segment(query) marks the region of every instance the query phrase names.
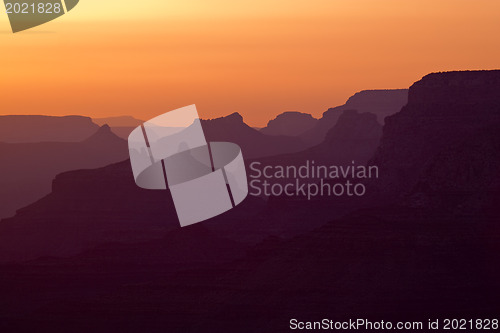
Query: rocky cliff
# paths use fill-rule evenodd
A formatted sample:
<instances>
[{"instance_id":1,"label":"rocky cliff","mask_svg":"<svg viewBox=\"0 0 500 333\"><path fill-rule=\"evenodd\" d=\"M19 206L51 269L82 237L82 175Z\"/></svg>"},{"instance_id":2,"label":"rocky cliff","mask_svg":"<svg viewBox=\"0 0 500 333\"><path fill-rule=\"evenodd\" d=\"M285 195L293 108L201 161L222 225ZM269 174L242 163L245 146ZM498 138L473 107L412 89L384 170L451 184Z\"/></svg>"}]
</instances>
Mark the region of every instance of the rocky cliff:
<instances>
[{"instance_id":1,"label":"rocky cliff","mask_svg":"<svg viewBox=\"0 0 500 333\"><path fill-rule=\"evenodd\" d=\"M410 88L408 104L398 113L386 119L381 144L373 160L381 169L381 185L385 193L394 195L413 194L414 203L430 201L428 197L417 199L418 193L428 195L439 192L449 197L451 193L460 196L474 192L498 189L500 170L500 152L499 148L500 118L500 71L469 71L460 72L433 73L424 77Z\"/></svg>"}]
</instances>

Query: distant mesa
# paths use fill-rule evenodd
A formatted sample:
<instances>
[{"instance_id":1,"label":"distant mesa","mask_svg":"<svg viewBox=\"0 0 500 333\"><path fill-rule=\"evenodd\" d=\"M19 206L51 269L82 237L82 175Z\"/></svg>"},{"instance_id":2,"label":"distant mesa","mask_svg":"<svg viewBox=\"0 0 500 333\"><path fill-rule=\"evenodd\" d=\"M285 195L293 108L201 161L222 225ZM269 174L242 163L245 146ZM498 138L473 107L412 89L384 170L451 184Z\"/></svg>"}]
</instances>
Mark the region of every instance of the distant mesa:
<instances>
[{"instance_id":1,"label":"distant mesa","mask_svg":"<svg viewBox=\"0 0 500 333\"><path fill-rule=\"evenodd\" d=\"M118 117L96 118L92 118L93 122L100 126L105 125L105 124L113 128L114 127L134 127L134 128L141 125L144 121L133 117L131 116L116 116Z\"/></svg>"},{"instance_id":2,"label":"distant mesa","mask_svg":"<svg viewBox=\"0 0 500 333\"><path fill-rule=\"evenodd\" d=\"M64 116L60 117L56 116L28 115L10 115L6 116L0 116L0 142L15 143L42 142L78 142L87 138L97 130L99 126L92 122L91 118L82 116Z\"/></svg>"},{"instance_id":3,"label":"distant mesa","mask_svg":"<svg viewBox=\"0 0 500 333\"><path fill-rule=\"evenodd\" d=\"M399 112L402 107L408 103L408 89L393 89L391 90L364 90L355 94L349 98L345 105L338 107L338 109L354 109L360 112L369 112L375 114L379 123L384 124L384 119L388 116L393 114ZM337 108L332 109L337 110Z\"/></svg>"},{"instance_id":4,"label":"distant mesa","mask_svg":"<svg viewBox=\"0 0 500 333\"><path fill-rule=\"evenodd\" d=\"M337 122L327 133L325 139L322 143L299 152L284 154L273 156L263 159L267 165L294 165L298 166L303 165L305 161L314 161L319 164L346 165L350 165L354 160L359 166L367 163L373 156L376 151L382 136L382 125L378 123L377 118L374 114L368 113L361 113L355 110L344 110L341 114Z\"/></svg>"},{"instance_id":5,"label":"distant mesa","mask_svg":"<svg viewBox=\"0 0 500 333\"><path fill-rule=\"evenodd\" d=\"M81 142L87 145L98 144L111 145L115 145L118 147L122 147L124 140L120 138L115 134L112 131L111 127L105 124L103 124L92 136Z\"/></svg>"},{"instance_id":6,"label":"distant mesa","mask_svg":"<svg viewBox=\"0 0 500 333\"><path fill-rule=\"evenodd\" d=\"M110 126L112 132L121 138L127 140L130 133L134 129L144 123L144 121L130 116L116 116L118 117L96 118L92 118L93 122L100 126L106 125Z\"/></svg>"},{"instance_id":7,"label":"distant mesa","mask_svg":"<svg viewBox=\"0 0 500 333\"><path fill-rule=\"evenodd\" d=\"M318 120L309 114L295 111L289 111L283 113L279 115L274 119L269 121L266 127L262 128L261 132L268 135L298 136L311 129L317 124Z\"/></svg>"},{"instance_id":8,"label":"distant mesa","mask_svg":"<svg viewBox=\"0 0 500 333\"><path fill-rule=\"evenodd\" d=\"M318 144L324 140L326 134L336 123L343 111L348 110L356 110L362 113L370 113L375 114L379 123L383 125L386 117L400 111L403 106L407 104L408 98L408 89L394 89L392 90L363 90L350 97L344 105L332 108L326 111L313 128L305 132L301 137L305 141L311 144Z\"/></svg>"},{"instance_id":9,"label":"distant mesa","mask_svg":"<svg viewBox=\"0 0 500 333\"><path fill-rule=\"evenodd\" d=\"M243 121L243 117L238 113L234 113L225 117L201 121L205 135L208 141L224 141L233 142L239 145L242 149L243 155L245 159L276 155L279 154L297 152L306 148L307 146L300 138L296 137L267 135L249 126Z\"/></svg>"}]
</instances>

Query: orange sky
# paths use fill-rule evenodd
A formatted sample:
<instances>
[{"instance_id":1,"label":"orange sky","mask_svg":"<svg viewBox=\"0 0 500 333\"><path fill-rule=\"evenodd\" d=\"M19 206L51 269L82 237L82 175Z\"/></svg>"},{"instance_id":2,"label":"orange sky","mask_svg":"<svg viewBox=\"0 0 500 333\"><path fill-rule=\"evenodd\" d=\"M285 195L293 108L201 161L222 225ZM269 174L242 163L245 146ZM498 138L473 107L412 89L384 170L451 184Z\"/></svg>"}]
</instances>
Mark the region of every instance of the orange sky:
<instances>
[{"instance_id":1,"label":"orange sky","mask_svg":"<svg viewBox=\"0 0 500 333\"><path fill-rule=\"evenodd\" d=\"M210 118L239 111L249 125L262 126L282 111L295 110L311 113L318 117L329 107L342 104L354 92L365 89L406 88L428 72L465 69L500 69L500 1L496 0L256 0L140 0L80 0L80 4L72 11L57 20L29 31L11 34L6 14L0 14L0 114L50 114L55 115L78 114L103 117L128 114L145 120L174 108L196 103L201 117Z\"/></svg>"}]
</instances>

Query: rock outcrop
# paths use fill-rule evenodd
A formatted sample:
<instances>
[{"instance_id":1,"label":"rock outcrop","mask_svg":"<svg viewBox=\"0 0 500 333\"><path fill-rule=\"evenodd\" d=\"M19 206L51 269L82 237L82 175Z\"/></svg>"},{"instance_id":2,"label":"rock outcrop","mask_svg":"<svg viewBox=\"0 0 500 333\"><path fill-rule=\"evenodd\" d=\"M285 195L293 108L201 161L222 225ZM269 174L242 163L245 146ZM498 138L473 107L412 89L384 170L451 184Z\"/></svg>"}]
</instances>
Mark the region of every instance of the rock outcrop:
<instances>
[{"instance_id":1,"label":"rock outcrop","mask_svg":"<svg viewBox=\"0 0 500 333\"><path fill-rule=\"evenodd\" d=\"M297 137L266 135L244 123L243 118L239 113L234 113L225 117L208 120L202 120L202 125L207 141L227 141L236 143L241 147L245 158L256 158L300 151L306 148L306 144L301 139Z\"/></svg>"},{"instance_id":2,"label":"rock outcrop","mask_svg":"<svg viewBox=\"0 0 500 333\"><path fill-rule=\"evenodd\" d=\"M309 114L295 111L290 111L279 114L276 118L269 121L266 127L262 128L261 132L268 135L298 136L311 129L317 124L318 120Z\"/></svg>"},{"instance_id":3,"label":"rock outcrop","mask_svg":"<svg viewBox=\"0 0 500 333\"><path fill-rule=\"evenodd\" d=\"M384 125L384 119L388 116L400 111L403 106L407 103L408 97L408 89L395 89L393 90L363 90L350 97L344 105L328 109L318 121L315 127L310 130L305 132L301 137L305 141L312 144L318 144L324 140L326 134L337 122L341 114L346 110L356 110L362 113L371 113L376 115L379 123Z\"/></svg>"}]
</instances>

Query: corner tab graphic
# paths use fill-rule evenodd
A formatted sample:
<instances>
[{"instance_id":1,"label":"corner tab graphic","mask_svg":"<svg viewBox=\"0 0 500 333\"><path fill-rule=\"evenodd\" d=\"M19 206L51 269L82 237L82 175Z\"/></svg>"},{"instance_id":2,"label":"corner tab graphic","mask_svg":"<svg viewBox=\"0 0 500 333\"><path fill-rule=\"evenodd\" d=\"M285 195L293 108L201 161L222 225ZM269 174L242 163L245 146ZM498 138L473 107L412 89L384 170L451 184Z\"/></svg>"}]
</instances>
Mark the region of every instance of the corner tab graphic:
<instances>
[{"instance_id":1,"label":"corner tab graphic","mask_svg":"<svg viewBox=\"0 0 500 333\"><path fill-rule=\"evenodd\" d=\"M43 24L53 20L65 14L74 8L79 2L79 0L4 0L5 7L11 26L13 33L23 31Z\"/></svg>"}]
</instances>

